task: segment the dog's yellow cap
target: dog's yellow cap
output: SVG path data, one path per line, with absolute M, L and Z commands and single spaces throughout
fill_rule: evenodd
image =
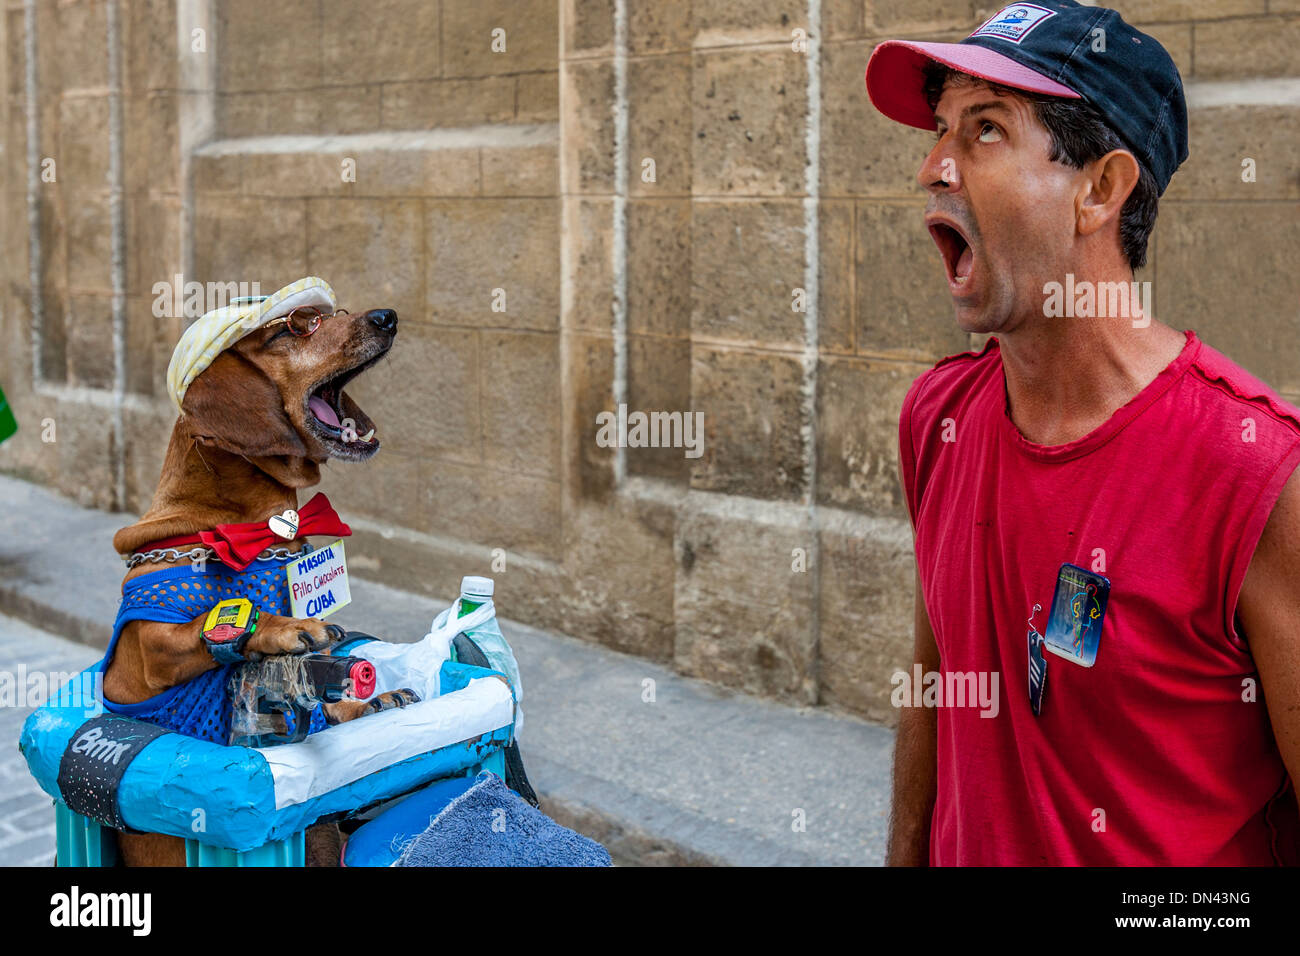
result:
M 186 391 L 195 378 L 212 363 L 220 353 L 246 335 L 299 307 L 316 305 L 329 312 L 337 309 L 337 299 L 330 285 L 319 277 L 309 276 L 288 285 L 269 296 L 254 300 L 243 299 L 206 313 L 192 324 L 182 335 L 173 353 L 167 372 L 167 388 L 179 412 Z

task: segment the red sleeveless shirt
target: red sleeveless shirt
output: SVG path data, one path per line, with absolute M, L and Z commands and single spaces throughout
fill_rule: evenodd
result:
M 1066 444 L 1045 447 L 1024 439 L 1009 416 L 998 341 L 943 360 L 912 383 L 900 418 L 900 454 L 923 594 L 945 672 L 998 673 L 999 710 L 992 718 L 975 707 L 941 706 L 937 713 L 937 794 L 931 829 L 930 860 L 935 865 L 1275 864 L 1296 862 L 1297 803 L 1275 742 L 1249 646 L 1234 621 L 1238 593 L 1254 550 L 1280 491 L 1300 460 L 1300 411 L 1188 330 L 1182 353 L 1096 431 Z M 1031 711 L 1027 686 L 1029 617 L 1044 632 L 1060 565 L 1065 561 L 1104 574 L 1112 584 L 1095 665 L 1088 669 L 1048 653 L 1047 690 L 1039 717 Z

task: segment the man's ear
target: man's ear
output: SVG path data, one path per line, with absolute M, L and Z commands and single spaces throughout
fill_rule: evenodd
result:
M 1139 167 L 1137 161 L 1129 151 L 1117 148 L 1089 164 L 1089 175 L 1086 182 L 1087 188 L 1080 191 L 1076 209 L 1077 228 L 1081 235 L 1091 235 L 1113 219 L 1118 222 L 1124 203 L 1139 181 Z
M 182 405 L 182 412 L 190 431 L 201 444 L 208 444 L 247 457 L 267 457 L 274 456 L 307 457 L 307 449 L 285 411 L 280 389 L 256 364 L 237 351 L 228 350 L 221 353 L 188 387 Z

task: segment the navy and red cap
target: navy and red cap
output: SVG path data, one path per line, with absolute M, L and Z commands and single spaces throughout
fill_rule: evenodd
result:
M 1170 56 L 1155 39 L 1133 28 L 1113 9 L 1081 5 L 1070 0 L 1045 0 L 1006 6 L 959 43 L 885 41 L 874 49 L 865 74 L 870 100 L 884 115 L 906 125 L 932 130 L 937 128 L 932 109 L 924 97 L 922 69 L 931 61 L 1012 88 L 1086 101 L 1109 123 L 1131 151 L 1153 175 L 1161 194 L 1188 153 L 1187 111 L 1181 78 Z

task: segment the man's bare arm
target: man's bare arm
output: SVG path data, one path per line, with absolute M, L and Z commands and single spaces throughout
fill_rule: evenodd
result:
M 937 721 L 934 708 L 908 706 L 901 709 L 894 755 L 892 805 L 886 863 L 891 866 L 926 866 L 929 861 L 930 826 L 936 791 Z M 914 661 L 921 664 L 923 672 L 939 671 L 940 659 L 924 599 L 918 570 L 915 579 L 914 631 Z
M 1261 686 L 1279 751 L 1293 781 L 1300 781 L 1300 474 L 1299 470 L 1292 474 L 1275 505 L 1250 564 L 1239 595 L 1237 612 L 1260 676 Z

